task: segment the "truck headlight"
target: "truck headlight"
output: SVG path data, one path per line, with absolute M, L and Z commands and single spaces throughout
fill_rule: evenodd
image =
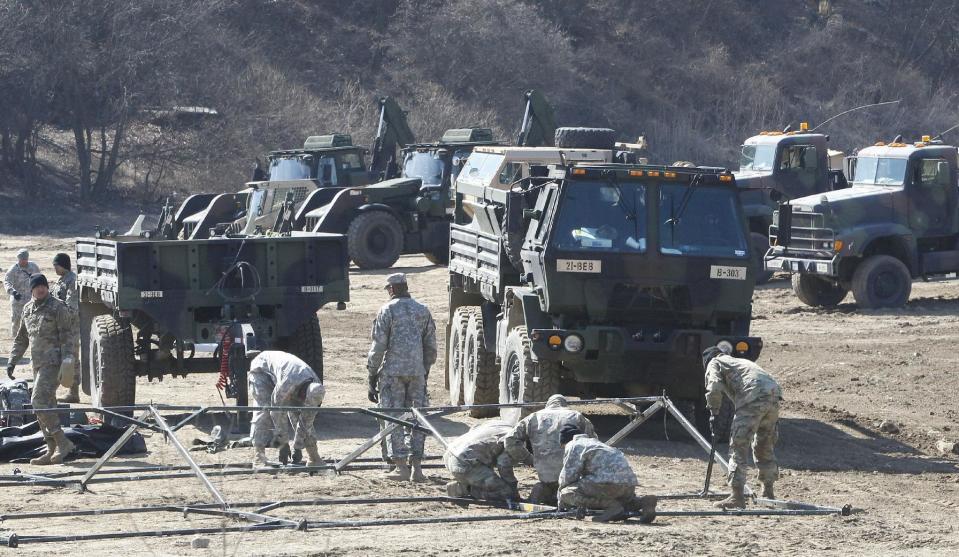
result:
M 726 340 L 721 340 L 723 341 L 718 342 L 716 346 L 717 348 L 727 355 L 732 354 L 733 350 L 733 346 L 730 342 Z
M 582 351 L 584 347 L 584 342 L 583 338 L 578 335 L 573 334 L 566 337 L 563 343 L 565 350 L 569 351 L 574 353 Z

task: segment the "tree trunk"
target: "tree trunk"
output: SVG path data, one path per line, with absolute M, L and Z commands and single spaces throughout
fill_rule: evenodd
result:
M 73 129 L 76 148 L 76 153 L 79 169 L 79 189 L 80 199 L 85 201 L 89 199 L 91 194 L 91 154 L 88 145 L 88 140 L 90 136 L 89 132 L 80 122 L 74 122 Z

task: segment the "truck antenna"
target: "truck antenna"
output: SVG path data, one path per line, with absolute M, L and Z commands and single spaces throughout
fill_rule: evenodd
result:
M 959 124 L 957 124 L 953 126 L 944 131 L 939 133 L 933 137 L 933 140 L 941 140 L 944 135 L 958 128 L 959 128 Z
M 808 133 L 811 133 L 818 129 L 827 123 L 839 117 L 852 112 L 867 108 L 895 104 L 901 102 L 901 99 L 893 101 L 887 101 L 869 104 L 860 106 L 843 111 L 827 119 L 809 131 Z

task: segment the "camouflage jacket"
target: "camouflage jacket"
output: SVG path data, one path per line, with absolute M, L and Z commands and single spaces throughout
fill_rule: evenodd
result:
M 581 481 L 636 486 L 637 479 L 623 453 L 616 449 L 586 435 L 577 435 L 566 445 L 563 463 L 563 468 L 559 476 L 559 489 Z
M 371 334 L 372 343 L 368 356 L 367 368 L 370 376 L 414 376 L 428 374 L 437 357 L 435 325 L 429 310 L 423 305 L 409 297 L 397 297 L 381 307 L 373 323 Z
M 765 398 L 781 399 L 782 393 L 780 386 L 771 376 L 755 363 L 749 360 L 722 354 L 712 359 L 707 368 L 705 378 L 707 407 L 712 411 L 718 412 L 722 404 L 722 399 L 724 394 L 733 402 L 736 408 L 757 400 Z
M 34 370 L 47 366 L 60 366 L 62 359 L 75 356 L 74 352 L 76 344 L 76 318 L 72 311 L 62 302 L 48 295 L 41 301 L 30 299 L 24 307 L 20 327 L 16 333 L 13 346 L 11 350 L 9 362 L 18 362 L 29 346 Z
M 78 311 L 78 302 L 76 284 L 77 275 L 72 271 L 67 271 L 63 276 L 59 277 L 50 290 L 50 292 L 54 297 L 63 302 L 73 311 Z
M 511 465 L 513 461 L 505 462 L 509 457 L 505 452 L 503 442 L 504 437 L 509 433 L 512 427 L 504 422 L 495 420 L 474 426 L 470 431 L 450 443 L 447 452 L 447 460 L 451 457 L 459 460 L 462 465 L 482 464 L 490 467 L 507 464 Z
M 30 295 L 30 291 L 29 284 L 31 275 L 41 272 L 39 268 L 34 262 L 29 262 L 26 268 L 20 267 L 18 263 L 14 263 L 7 272 L 4 279 L 4 286 L 8 295 L 13 296 L 14 292 L 18 292 L 23 297 L 21 301 L 25 304 Z
M 255 357 L 250 364 L 250 374 L 258 373 L 267 375 L 273 380 L 274 388 L 271 402 L 272 406 L 299 406 L 304 403 L 298 392 L 304 384 L 312 382 L 320 382 L 319 378 L 310 366 L 294 355 L 280 351 L 264 351 Z
M 567 407 L 564 402 L 550 400 L 544 409 L 531 414 L 519 422 L 504 440 L 505 447 L 515 462 L 528 462 L 531 457 L 540 481 L 546 483 L 557 483 L 563 464 L 563 447 L 560 442 L 560 431 L 567 425 L 573 425 L 590 437 L 595 437 L 593 424 L 581 413 Z M 527 448 L 527 441 L 532 449 L 532 454 Z

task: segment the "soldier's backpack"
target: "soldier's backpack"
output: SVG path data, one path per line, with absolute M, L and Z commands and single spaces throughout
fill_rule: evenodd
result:
M 5 381 L 0 384 L 0 426 L 5 427 L 13 426 L 18 427 L 22 426 L 26 423 L 34 421 L 33 414 L 10 414 L 3 411 L 6 410 L 21 410 L 30 404 L 31 397 L 31 393 L 25 380 L 17 381 Z

